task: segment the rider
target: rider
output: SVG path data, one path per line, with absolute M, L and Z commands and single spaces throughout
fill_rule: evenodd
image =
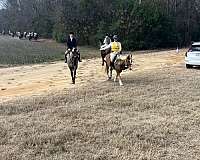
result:
M 117 35 L 114 35 L 113 38 L 114 42 L 111 42 L 111 50 L 110 57 L 111 63 L 114 63 L 115 59 L 116 61 L 117 56 L 119 56 L 121 54 L 122 48 L 121 44 L 118 40 L 118 39 Z
M 106 49 L 111 48 L 110 58 L 111 62 L 111 64 L 113 64 L 117 57 L 121 54 L 122 48 L 121 44 L 118 40 L 118 39 L 117 35 L 114 35 L 113 38 L 114 42 L 112 42 L 106 47 L 104 48 Z
M 66 59 L 65 63 L 67 63 L 67 55 L 69 52 L 70 51 L 77 51 L 78 55 L 78 59 L 80 63 L 81 62 L 80 55 L 80 53 L 78 49 L 77 48 L 77 41 L 75 37 L 74 38 L 74 33 L 72 32 L 71 31 L 68 37 L 67 44 L 67 48 L 68 52 L 65 53 L 65 61 Z
M 111 42 L 111 40 L 108 33 L 107 33 L 103 42 L 103 44 L 100 49 L 101 50 L 106 50 L 104 49 L 108 47 L 106 46 L 109 46 Z

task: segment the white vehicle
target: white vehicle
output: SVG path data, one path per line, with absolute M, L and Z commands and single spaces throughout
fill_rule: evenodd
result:
M 200 42 L 197 42 L 193 43 L 191 47 L 188 51 L 187 53 L 186 51 L 185 58 L 186 68 L 192 68 L 194 66 L 200 66 Z

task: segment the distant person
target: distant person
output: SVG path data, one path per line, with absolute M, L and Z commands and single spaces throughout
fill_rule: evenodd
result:
M 38 33 L 34 32 L 33 35 L 34 40 L 37 40 L 39 36 Z
M 2 35 L 5 35 L 5 30 L 3 30 L 2 33 Z
M 78 49 L 77 48 L 77 41 L 75 37 L 74 38 L 74 33 L 72 32 L 71 31 L 68 37 L 67 44 L 67 49 L 68 51 L 65 55 L 65 61 L 66 59 L 65 63 L 67 63 L 67 53 L 68 55 L 69 51 L 74 51 L 72 52 L 76 51 L 78 54 L 78 58 L 79 62 L 81 62 L 80 53 Z
M 21 39 L 23 38 L 23 33 L 22 32 L 18 32 L 18 36 L 20 40 Z
M 26 32 L 23 33 L 24 38 L 27 38 L 28 33 Z
M 100 49 L 101 50 L 106 50 L 104 49 L 108 47 L 107 46 L 111 43 L 111 38 L 110 38 L 108 33 L 107 33 L 104 39 L 103 44 Z

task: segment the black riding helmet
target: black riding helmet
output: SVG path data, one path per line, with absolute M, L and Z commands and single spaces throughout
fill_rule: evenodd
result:
M 114 35 L 113 38 L 114 40 L 118 40 L 118 36 L 116 35 Z

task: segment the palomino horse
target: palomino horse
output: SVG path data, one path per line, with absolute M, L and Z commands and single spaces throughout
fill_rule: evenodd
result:
M 111 53 L 111 48 L 109 48 L 105 50 L 101 50 L 102 66 L 104 66 L 106 54 L 107 55 Z M 103 44 L 103 40 L 101 39 L 99 40 L 100 44 L 100 49 Z
M 119 79 L 119 83 L 121 87 L 123 85 L 120 74 L 121 74 L 122 71 L 128 69 L 132 70 L 132 56 L 131 54 L 125 57 L 125 59 L 119 58 L 115 60 L 114 64 L 111 64 L 110 58 L 110 54 L 106 56 L 106 69 L 109 81 L 112 77 L 112 70 L 114 69 L 116 72 L 116 76 L 114 80 L 115 82 L 118 78 Z
M 72 83 L 75 84 L 76 72 L 78 68 L 78 61 L 79 57 L 78 52 L 77 50 L 72 50 L 68 51 L 68 50 L 64 53 L 66 54 L 67 62 L 69 68 L 71 73 Z

